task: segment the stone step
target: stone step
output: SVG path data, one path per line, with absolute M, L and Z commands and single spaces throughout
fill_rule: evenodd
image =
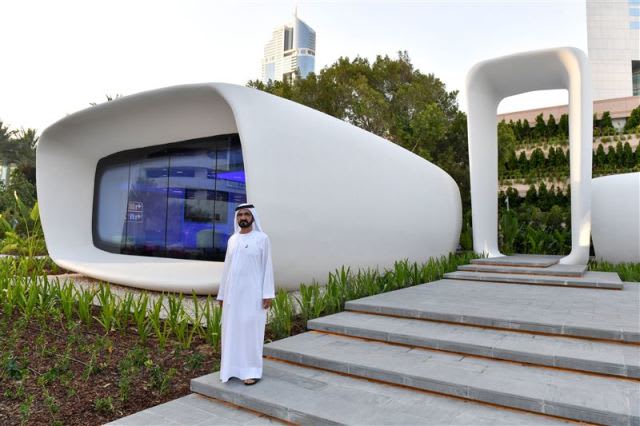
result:
M 518 411 L 502 409 L 498 407 L 376 382 L 273 360 L 265 360 L 262 380 L 254 386 L 245 386 L 239 381 L 233 379 L 226 383 L 220 383 L 219 372 L 191 380 L 192 391 L 256 411 L 291 423 L 333 425 L 344 424 L 363 425 L 368 424 L 383 425 L 474 425 L 485 424 L 497 425 L 568 424 L 562 419 Z
M 474 259 L 470 260 L 472 264 L 494 265 L 503 266 L 517 266 L 540 267 L 544 268 L 558 263 L 562 256 L 550 255 L 533 255 L 519 254 L 517 255 Z
M 609 340 L 636 344 L 640 342 L 640 285 L 628 284 L 620 291 L 603 291 L 599 289 L 521 285 L 507 285 L 499 283 L 478 282 L 471 285 L 466 281 L 444 279 L 432 283 L 419 285 L 346 302 L 347 310 L 473 325 L 495 328 L 537 332 L 551 334 Z
M 194 426 L 240 426 L 285 425 L 286 423 L 249 410 L 198 394 L 194 393 L 147 409 L 109 423 L 104 426 L 134 426 L 167 425 Z
M 640 383 L 633 380 L 587 374 L 467 356 L 419 348 L 415 348 L 312 331 L 268 344 L 264 348 L 265 355 L 299 364 L 421 389 L 492 404 L 562 417 L 574 420 L 605 424 L 640 424 Z
M 519 362 L 625 377 L 640 379 L 640 347 L 617 343 L 581 339 L 484 328 L 429 321 L 352 312 L 343 312 L 308 321 L 307 326 L 310 330 L 322 331 L 394 343 Z
M 597 272 L 591 271 L 587 272 L 580 277 L 567 277 L 503 273 L 459 271 L 455 271 L 444 274 L 444 278 L 462 280 L 477 281 L 496 282 L 512 284 L 522 284 L 589 288 L 594 288 L 612 290 L 622 290 L 623 284 L 619 277 L 616 273 L 606 272 Z
M 568 265 L 556 264 L 545 268 L 537 267 L 515 266 L 507 266 L 487 264 L 469 264 L 458 266 L 458 271 L 484 272 L 494 273 L 515 274 L 543 275 L 579 277 L 583 275 L 587 269 L 587 265 Z

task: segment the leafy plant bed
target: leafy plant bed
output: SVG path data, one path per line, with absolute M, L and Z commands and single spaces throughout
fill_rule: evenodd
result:
M 10 271 L 12 275 L 22 276 L 45 275 L 59 275 L 72 274 L 73 272 L 60 267 L 56 264 L 47 256 L 34 256 L 34 257 L 18 255 L 8 255 L 0 257 L 0 272 Z
M 135 330 L 105 334 L 100 325 L 87 326 L 79 322 L 49 321 L 42 316 L 28 321 L 18 313 L 10 318 L 3 316 L 0 320 L 0 366 L 0 425 L 36 424 L 97 425 L 117 419 L 188 394 L 190 379 L 219 370 L 220 353 L 201 338 L 195 339 L 190 349 L 182 349 L 178 342 L 167 342 L 164 349 L 156 339 L 149 339 L 142 345 Z M 299 314 L 294 320 L 291 330 L 292 336 L 307 330 Z M 265 338 L 267 342 L 275 339 L 274 334 L 268 327 Z
M 155 338 L 142 343 L 134 330 L 117 331 L 106 334 L 99 324 L 88 326 L 78 321 L 68 322 L 43 316 L 34 317 L 29 320 L 17 313 L 9 317 L 3 315 L 0 321 L 0 425 L 33 424 L 61 424 L 78 425 L 101 424 L 188 394 L 190 379 L 218 370 L 220 355 L 204 339 L 196 337 L 190 349 L 184 349 L 176 342 L 167 342 L 164 349 Z

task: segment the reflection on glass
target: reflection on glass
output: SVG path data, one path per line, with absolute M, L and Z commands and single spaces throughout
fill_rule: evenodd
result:
M 240 142 L 237 135 L 229 135 L 201 139 L 118 153 L 100 160 L 97 170 L 94 216 L 94 245 L 109 252 L 136 255 L 223 261 L 228 238 L 233 232 L 234 209 L 237 205 L 246 201 L 245 179 Z
M 98 186 L 98 192 L 99 196 L 97 200 L 98 207 L 95 212 L 99 226 L 97 229 L 97 237 L 102 241 L 109 245 L 114 249 L 119 249 L 124 243 L 128 197 L 129 163 L 123 164 L 116 164 L 104 172 Z

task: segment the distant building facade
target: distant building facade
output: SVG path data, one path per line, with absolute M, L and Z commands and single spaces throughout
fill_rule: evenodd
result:
M 587 22 L 588 54 L 591 64 L 593 84 L 593 97 L 595 101 L 606 99 L 640 96 L 640 0 L 609 1 L 595 0 L 586 0 Z
M 314 30 L 299 18 L 295 12 L 293 23 L 275 28 L 272 38 L 265 46 L 262 64 L 262 81 L 266 83 L 270 80 L 276 81 L 293 80 L 298 72 L 300 77 L 304 78 L 310 73 L 315 71 L 316 34 Z
M 623 127 L 632 110 L 640 105 L 640 0 L 603 1 L 599 0 L 586 0 L 588 49 L 588 55 L 591 68 L 593 96 L 593 113 L 599 117 L 607 110 L 610 114 L 615 128 L 619 130 Z M 552 113 L 556 119 L 568 112 L 568 105 L 555 106 L 498 114 L 498 121 L 527 120 L 530 125 L 535 125 L 535 117 L 542 113 L 546 120 Z

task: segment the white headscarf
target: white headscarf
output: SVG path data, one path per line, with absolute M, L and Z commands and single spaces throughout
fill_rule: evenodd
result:
M 252 213 L 253 219 L 252 229 L 262 232 L 262 229 L 257 214 L 256 210 L 253 204 L 248 203 L 244 203 L 237 206 L 235 211 L 234 218 L 234 233 L 239 233 L 241 229 L 237 222 L 237 214 L 240 209 L 248 209 Z

